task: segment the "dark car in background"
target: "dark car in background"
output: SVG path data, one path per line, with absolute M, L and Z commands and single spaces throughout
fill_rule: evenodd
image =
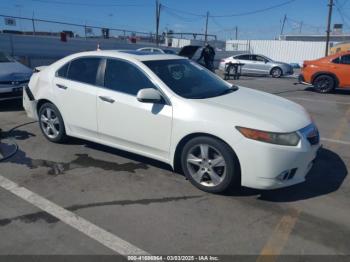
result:
M 186 57 L 192 60 L 197 62 L 197 61 L 200 57 L 203 48 L 202 46 L 192 45 L 187 45 L 189 46 L 185 46 L 179 51 L 178 55 L 184 57 Z M 214 63 L 214 68 L 218 70 L 219 66 L 220 61 L 230 55 L 232 55 L 232 52 L 226 51 L 220 51 L 219 49 L 215 48 L 216 56 L 215 54 Z M 204 61 L 200 61 L 202 62 L 198 62 L 202 65 L 204 65 Z
M 0 101 L 8 100 L 13 99 L 21 99 L 22 97 L 23 88 L 29 81 L 32 74 L 32 70 L 28 67 L 24 65 L 17 61 L 13 58 L 0 51 Z

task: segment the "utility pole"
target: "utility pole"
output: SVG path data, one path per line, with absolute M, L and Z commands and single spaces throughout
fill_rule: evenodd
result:
M 326 48 L 325 55 L 328 56 L 329 46 L 330 39 L 331 27 L 332 11 L 333 13 L 334 0 L 329 0 L 329 4 L 328 5 L 329 9 L 327 25 L 327 29 L 326 34 L 327 32 L 326 43 Z
M 159 0 L 156 0 L 156 45 L 159 46 L 159 28 L 160 20 L 161 4 L 159 2 Z
M 34 15 L 34 11 L 33 10 L 32 16 L 32 20 L 33 34 L 34 36 L 36 34 L 35 25 Z
M 238 26 L 236 26 L 235 29 L 235 39 L 238 40 Z
M 287 19 L 287 15 L 285 14 L 282 24 L 280 36 L 282 36 L 284 32 L 285 22 L 286 24 Z
M 299 34 L 301 34 L 302 33 L 303 21 L 301 21 L 299 28 Z
M 206 20 L 205 35 L 205 42 L 207 42 L 207 38 L 209 37 L 207 37 L 208 31 L 208 23 L 209 15 L 209 11 L 208 11 L 206 16 Z

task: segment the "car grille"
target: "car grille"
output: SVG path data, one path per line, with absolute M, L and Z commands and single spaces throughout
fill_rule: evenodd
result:
M 314 125 L 313 123 L 308 126 L 300 130 L 301 134 L 306 138 L 311 145 L 315 145 L 319 144 L 320 140 L 320 137 L 319 132 L 315 124 Z

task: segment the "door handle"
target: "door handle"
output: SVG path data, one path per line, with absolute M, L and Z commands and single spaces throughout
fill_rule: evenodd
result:
M 99 98 L 103 101 L 110 103 L 114 103 L 115 101 L 115 100 L 109 97 L 103 96 L 99 96 Z
M 65 90 L 69 87 L 59 84 L 56 84 L 57 87 L 61 89 Z

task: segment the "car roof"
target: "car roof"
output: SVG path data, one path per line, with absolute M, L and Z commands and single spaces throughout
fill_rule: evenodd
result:
M 185 59 L 187 58 L 171 54 L 166 54 L 150 52 L 141 51 L 133 50 L 98 50 L 96 51 L 91 51 L 78 53 L 74 54 L 75 58 L 82 56 L 104 56 L 118 58 L 128 59 L 132 59 L 140 61 L 164 60 Z

